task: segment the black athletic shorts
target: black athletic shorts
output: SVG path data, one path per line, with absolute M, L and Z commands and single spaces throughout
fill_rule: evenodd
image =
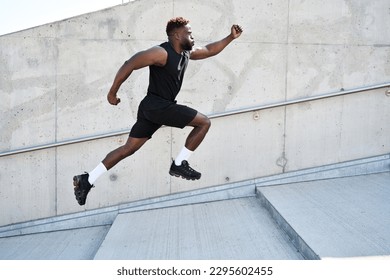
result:
M 197 111 L 189 107 L 183 105 L 179 105 L 175 102 L 164 99 L 158 96 L 148 94 L 141 102 L 138 109 L 137 120 L 130 132 L 130 136 L 136 138 L 151 138 L 154 133 L 163 125 L 180 128 L 184 128 L 186 126 L 195 118 Z

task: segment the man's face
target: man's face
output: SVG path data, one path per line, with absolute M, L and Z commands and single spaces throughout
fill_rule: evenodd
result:
M 181 47 L 185 50 L 186 50 L 190 51 L 194 45 L 194 38 L 192 37 L 192 33 L 191 26 L 188 24 L 179 30 L 180 40 Z

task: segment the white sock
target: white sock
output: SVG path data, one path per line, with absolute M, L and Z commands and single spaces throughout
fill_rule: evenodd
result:
M 89 173 L 89 177 L 88 180 L 91 185 L 93 185 L 96 180 L 103 174 L 107 171 L 107 169 L 102 162 L 96 167 L 96 168 Z
M 189 161 L 188 160 L 193 153 L 194 152 L 188 149 L 184 146 L 178 155 L 175 160 L 175 164 L 176 166 L 180 166 L 181 165 L 183 160 Z

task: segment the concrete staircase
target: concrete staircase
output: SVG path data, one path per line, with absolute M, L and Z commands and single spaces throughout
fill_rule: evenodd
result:
M 390 154 L 376 157 L 293 172 L 231 184 L 134 202 L 107 208 L 1 227 L 0 232 L 0 259 L 278 259 L 285 260 L 343 258 L 390 258 Z
M 298 183 L 259 188 L 259 197 L 276 222 L 288 235 L 297 249 L 308 259 L 343 258 L 368 257 L 390 257 L 390 172 L 383 173 Z

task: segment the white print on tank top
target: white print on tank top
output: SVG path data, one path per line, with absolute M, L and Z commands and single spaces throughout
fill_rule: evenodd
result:
M 182 54 L 178 65 L 177 67 L 178 73 L 178 79 L 180 82 L 182 74 L 186 69 L 187 64 L 186 63 L 186 58 L 184 54 Z

